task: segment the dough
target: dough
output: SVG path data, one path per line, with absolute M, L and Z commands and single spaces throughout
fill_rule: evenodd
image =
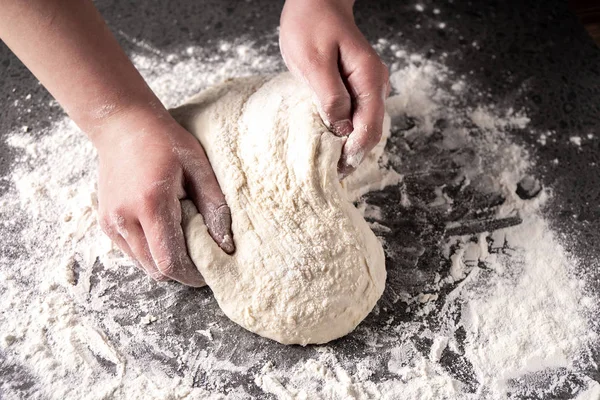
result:
M 224 313 L 232 320 L 248 330 L 285 344 L 325 343 L 351 332 L 371 311 L 384 290 L 386 274 L 384 253 L 381 244 L 353 204 L 346 187 L 352 185 L 354 195 L 361 185 L 349 179 L 340 184 L 336 167 L 344 140 L 331 134 L 318 115 L 308 88 L 287 73 L 269 77 L 254 77 L 231 80 L 203 92 L 183 106 L 170 111 L 180 124 L 195 135 L 204 147 L 232 212 L 233 230 L 236 252 L 230 256 L 223 252 L 210 237 L 200 215 L 190 201 L 183 201 L 183 225 L 190 256 L 206 280 Z M 375 153 L 369 156 L 356 175 L 360 177 L 372 175 L 383 147 L 383 139 Z

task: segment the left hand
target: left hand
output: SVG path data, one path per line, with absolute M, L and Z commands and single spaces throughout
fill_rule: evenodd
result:
M 348 136 L 338 166 L 338 170 L 342 178 L 348 175 L 355 170 L 369 151 L 378 143 L 381 138 L 385 108 L 385 99 L 389 93 L 389 73 L 387 68 L 355 24 L 352 9 L 354 0 L 287 0 L 281 16 L 280 47 L 284 61 L 291 72 L 297 77 L 308 83 L 315 94 L 321 117 L 326 125 L 338 136 Z

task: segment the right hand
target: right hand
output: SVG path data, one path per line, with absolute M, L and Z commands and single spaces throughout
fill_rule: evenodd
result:
M 94 143 L 99 153 L 99 216 L 102 229 L 122 250 L 136 260 L 143 269 L 154 279 L 160 281 L 172 279 L 190 286 L 204 286 L 204 280 L 189 257 L 181 224 L 181 214 L 180 199 L 187 197 L 192 199 L 203 217 L 211 236 L 225 252 L 231 253 L 235 250 L 232 236 L 230 211 L 207 157 L 199 142 L 183 128 L 164 109 L 157 114 L 156 110 L 148 112 L 123 112 L 111 117 L 94 136 Z
M 342 178 L 353 172 L 372 149 L 379 143 L 382 133 L 385 110 L 385 100 L 390 90 L 388 69 L 358 28 L 354 20 L 352 8 L 355 0 L 286 0 L 281 17 L 280 38 L 280 49 L 285 62 L 292 74 L 309 84 L 315 94 L 320 114 L 325 124 L 338 136 L 347 136 L 338 165 L 338 170 Z

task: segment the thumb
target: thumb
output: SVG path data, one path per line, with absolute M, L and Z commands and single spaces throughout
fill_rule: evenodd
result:
M 231 227 L 231 213 L 213 170 L 204 151 L 198 142 L 198 149 L 194 152 L 197 156 L 195 158 L 186 169 L 185 173 L 186 185 L 186 191 L 196 206 L 199 212 L 202 216 L 210 235 L 223 251 L 229 254 L 233 253 L 235 249 Z
M 183 230 L 189 254 L 195 266 L 208 281 L 212 281 L 213 274 L 225 273 L 223 266 L 227 264 L 226 256 L 210 234 L 202 216 L 198 211 L 193 202 L 188 200 L 181 200 L 182 217 L 181 226 Z

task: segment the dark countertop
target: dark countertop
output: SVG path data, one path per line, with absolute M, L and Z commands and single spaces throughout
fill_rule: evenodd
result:
M 515 135 L 515 140 L 527 147 L 537 161 L 536 176 L 555 192 L 546 209 L 554 229 L 569 237 L 567 250 L 578 256 L 589 278 L 590 285 L 600 289 L 600 271 L 597 267 L 600 256 L 600 156 L 600 51 L 563 1 L 423 1 L 427 11 L 423 13 L 415 10 L 415 3 L 399 1 L 359 1 L 355 8 L 358 25 L 370 40 L 401 37 L 407 48 L 435 59 L 443 52 L 450 54 L 444 62 L 459 75 L 469 75 L 471 85 L 487 92 L 498 104 L 526 110 L 534 129 L 555 131 L 558 140 L 541 147 L 533 136 Z M 276 53 L 278 49 L 272 33 L 278 25 L 282 1 L 190 0 L 160 1 L 107 0 L 95 2 L 127 51 L 141 51 L 125 36 L 141 39 L 160 50 L 173 51 L 195 44 L 210 48 L 216 46 L 219 39 L 231 39 L 244 34 L 266 44 L 265 51 Z M 48 107 L 49 95 L 5 46 L 0 45 L 0 132 L 4 133 L 27 124 L 34 133 L 62 115 L 56 107 Z M 206 347 L 218 356 L 227 356 L 234 361 L 271 347 L 271 360 L 282 365 L 290 365 L 314 352 L 312 348 L 284 347 L 254 336 L 239 340 L 245 333 L 242 328 L 229 324 L 219 348 Z M 157 325 L 155 329 L 174 335 L 197 327 L 190 316 L 203 312 L 207 319 L 222 319 L 209 292 L 181 290 L 176 295 L 185 300 L 174 303 L 178 316 L 166 326 Z M 332 343 L 331 348 L 350 359 L 366 350 L 364 343 L 351 336 Z M 392 281 L 413 268 L 431 272 L 433 260 L 416 259 L 411 265 L 400 266 L 398 272 L 389 271 Z M 14 158 L 3 140 L 0 144 L 0 175 L 6 175 Z M 262 394 L 253 383 L 253 377 L 233 374 L 227 377 L 233 382 L 244 383 L 249 393 Z M 14 100 L 32 94 L 31 113 L 25 113 L 11 106 Z M 568 144 L 571 136 L 584 136 L 592 132 L 598 137 L 577 147 Z M 150 297 L 165 296 L 166 287 L 157 287 L 142 295 Z M 552 398 L 571 398 L 566 387 L 555 389 Z M 174 349 L 190 343 L 183 337 L 166 344 Z M 144 360 L 144 343 L 130 350 Z M 584 371 L 592 379 L 600 382 L 600 370 Z M 116 297 L 106 304 L 112 307 L 127 307 Z M 110 272 L 98 268 L 99 279 L 109 279 Z M 371 316 L 365 322 L 365 326 L 376 326 L 378 318 Z M 202 371 L 190 371 L 196 375 L 196 383 L 202 386 Z M 400 319 L 413 318 L 399 309 L 395 314 Z M 600 346 L 594 349 L 594 359 L 600 364 Z M 434 6 L 441 10 L 441 18 L 431 14 Z M 436 29 L 435 24 L 446 21 L 447 29 Z M 472 376 L 462 379 L 468 385 L 474 385 Z M 6 189 L 3 179 L 0 183 L 0 194 Z M 389 302 L 389 292 L 382 301 Z M 593 328 L 600 333 L 597 322 Z

